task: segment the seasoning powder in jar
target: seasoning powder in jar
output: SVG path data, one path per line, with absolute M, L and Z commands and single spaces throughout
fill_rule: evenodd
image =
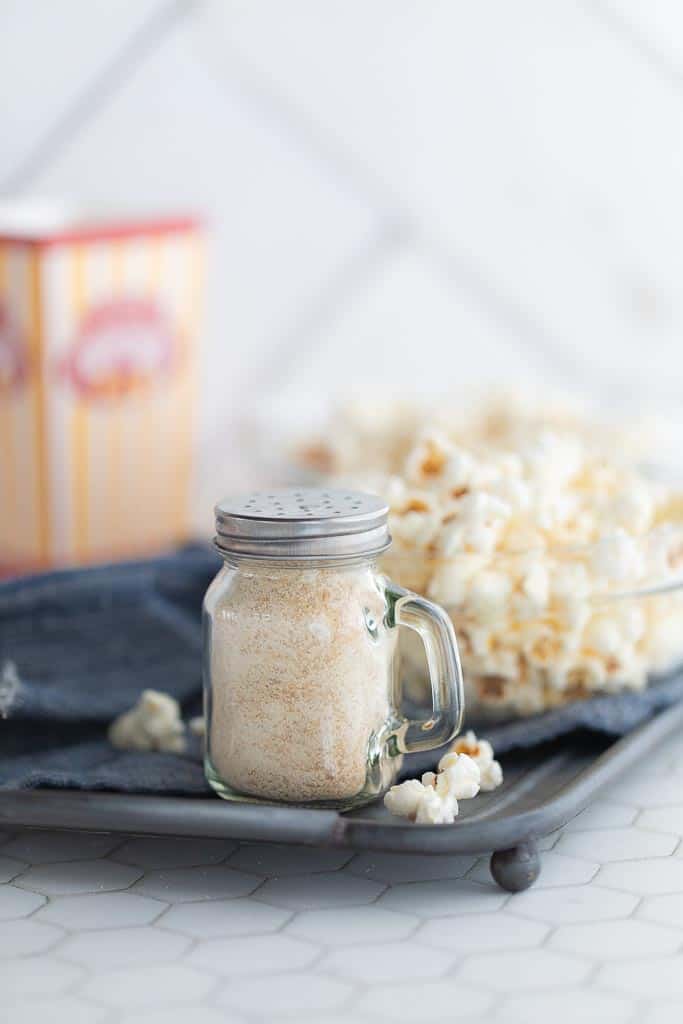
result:
M 205 693 L 207 724 L 206 776 L 221 797 L 348 807 L 374 799 L 395 781 L 403 751 L 438 746 L 456 733 L 462 712 L 462 688 L 453 629 L 443 611 L 394 585 L 376 572 L 375 557 L 390 544 L 386 506 L 380 499 L 358 493 L 303 489 L 251 495 L 221 503 L 217 508 L 217 546 L 225 562 L 205 598 Z M 433 645 L 440 706 L 427 735 L 418 723 L 406 722 L 400 711 L 396 627 L 402 623 L 419 629 Z

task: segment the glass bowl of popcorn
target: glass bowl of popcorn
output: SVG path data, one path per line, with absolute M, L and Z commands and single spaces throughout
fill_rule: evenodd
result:
M 423 592 L 448 610 L 458 634 L 470 710 L 496 712 L 501 716 L 530 714 L 598 694 L 642 689 L 650 679 L 683 665 L 683 498 L 669 487 L 611 463 L 602 456 L 592 457 L 546 441 L 548 460 L 533 463 L 533 473 L 522 454 L 488 460 L 485 477 L 477 474 L 483 468 L 459 455 L 457 468 L 450 463 L 447 486 L 417 489 L 402 477 L 387 481 L 394 549 L 386 558 L 386 570 L 403 585 Z M 404 653 L 408 688 L 418 689 L 423 672 L 418 653 L 409 647 Z M 442 446 L 431 436 L 421 449 L 436 466 Z
M 447 558 L 422 559 L 418 569 L 413 558 L 398 554 L 389 557 L 388 572 L 414 587 L 419 574 L 423 590 L 447 609 L 456 628 L 464 674 L 468 714 L 484 712 L 499 718 L 531 714 L 596 695 L 642 690 L 648 682 L 683 665 L 683 579 L 678 570 L 640 581 L 618 578 L 636 567 L 626 559 L 647 563 L 648 553 L 657 561 L 667 547 L 677 563 L 683 550 L 678 541 L 670 546 L 659 532 L 643 542 L 642 549 L 619 531 L 595 545 L 578 550 L 564 549 L 507 553 L 488 560 L 469 552 Z M 421 650 L 407 638 L 403 654 L 404 677 L 409 696 L 422 698 L 426 673 Z
M 331 447 L 336 475 L 362 483 L 388 498 L 393 546 L 384 557 L 383 568 L 401 585 L 424 594 L 449 610 L 459 642 L 468 698 L 468 712 L 500 718 L 532 714 L 595 695 L 641 690 L 651 681 L 683 665 L 683 490 L 642 470 L 629 434 L 585 418 L 501 404 L 464 423 L 436 416 L 418 422 L 413 416 L 408 433 L 403 409 L 395 432 L 385 417 L 372 435 L 372 426 L 350 427 Z M 417 645 L 405 644 L 403 666 L 408 695 L 420 698 L 427 676 L 423 654 Z

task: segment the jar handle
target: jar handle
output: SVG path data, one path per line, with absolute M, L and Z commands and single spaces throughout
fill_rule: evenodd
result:
M 432 717 L 422 720 L 406 719 L 400 729 L 393 734 L 393 739 L 400 753 L 411 753 L 433 749 L 451 741 L 460 730 L 464 711 L 464 687 L 457 642 L 452 622 L 446 612 L 436 604 L 387 580 L 387 593 L 393 601 L 393 617 L 395 625 L 407 627 L 416 631 L 423 641 L 427 658 L 432 697 Z

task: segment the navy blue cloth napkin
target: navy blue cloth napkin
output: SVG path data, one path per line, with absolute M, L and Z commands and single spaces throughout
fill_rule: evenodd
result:
M 210 791 L 204 779 L 198 743 L 182 755 L 118 752 L 107 742 L 106 729 L 111 720 L 134 704 L 144 688 L 165 690 L 180 701 L 185 717 L 201 712 L 201 599 L 220 562 L 208 548 L 197 546 L 151 561 L 53 573 L 0 583 L 0 788 L 50 787 L 204 796 Z M 617 736 L 627 732 L 657 710 L 683 698 L 683 672 L 656 681 L 642 693 L 600 697 L 503 725 L 482 726 L 482 733 L 493 741 L 497 754 L 541 743 L 580 728 Z M 438 752 L 432 752 L 430 762 L 438 760 Z M 410 758 L 405 770 L 416 764 Z
M 114 751 L 106 737 L 106 728 L 113 718 L 131 707 L 145 688 L 161 689 L 178 699 L 186 716 L 201 713 L 201 604 L 204 593 L 220 564 L 216 555 L 206 547 L 197 546 L 151 561 L 59 572 L 9 581 L 0 585 L 0 788 L 52 787 L 177 794 L 204 794 L 208 793 L 197 743 L 184 755 Z

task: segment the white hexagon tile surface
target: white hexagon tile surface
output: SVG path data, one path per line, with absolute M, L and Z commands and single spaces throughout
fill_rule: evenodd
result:
M 292 1020 L 322 1024 L 360 1024 L 388 1020 L 509 1024 L 585 1024 L 679 1024 L 683 1019 L 683 738 L 673 738 L 633 783 L 624 778 L 543 844 L 541 879 L 530 891 L 509 896 L 491 883 L 485 858 L 409 856 L 193 839 L 153 839 L 26 830 L 0 833 L 0 1017 L 7 1024 L 137 1024 L 256 1024 Z

